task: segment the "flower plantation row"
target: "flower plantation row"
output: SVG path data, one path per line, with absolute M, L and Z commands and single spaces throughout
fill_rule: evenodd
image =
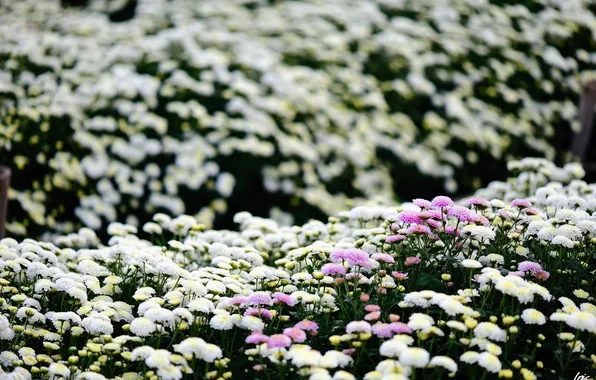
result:
M 158 214 L 139 231 L 132 225 L 113 223 L 107 229 L 111 240 L 104 246 L 90 228 L 56 239 L 54 243 L 6 238 L 0 241 L 0 368 L 5 379 L 228 379 L 233 378 L 384 379 L 445 378 L 468 379 L 560 379 L 596 369 L 595 243 L 596 237 L 596 186 L 577 179 L 565 184 L 558 182 L 543 183 L 546 164 L 539 160 L 526 160 L 514 164 L 527 170 L 506 183 L 492 185 L 482 192 L 500 190 L 509 195 L 527 191 L 530 183 L 540 185 L 525 196 L 508 201 L 474 196 L 459 204 L 442 195 L 399 207 L 358 207 L 323 222 L 313 220 L 301 226 L 281 227 L 275 221 L 243 212 L 235 215 L 240 231 L 206 229 L 191 216 Z
M 0 12 L 0 163 L 14 169 L 9 230 L 12 236 L 37 237 L 50 230 L 69 234 L 83 225 L 103 232 L 110 221 L 126 222 L 140 228 L 156 212 L 192 215 L 205 225 L 231 227 L 234 213 L 246 210 L 287 224 L 292 218 L 301 224 L 312 217 L 323 218 L 355 205 L 375 200 L 388 204 L 398 198 L 429 197 L 444 191 L 467 193 L 504 173 L 505 163 L 511 158 L 532 155 L 564 159 L 583 83 L 594 75 L 596 22 L 594 3 L 587 0 L 529 0 L 524 2 L 476 0 L 363 1 L 347 0 L 197 2 L 186 0 L 139 0 L 136 17 L 127 23 L 111 23 L 101 11 L 108 1 L 96 0 L 85 10 L 60 9 L 59 2 L 2 1 Z

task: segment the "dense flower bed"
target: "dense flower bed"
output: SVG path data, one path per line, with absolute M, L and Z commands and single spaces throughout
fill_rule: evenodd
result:
M 583 80 L 593 75 L 596 56 L 592 49 L 596 26 L 593 1 L 581 0 L 500 1 L 476 0 L 359 1 L 353 0 L 295 1 L 235 0 L 198 2 L 190 0 L 140 0 L 134 20 L 111 24 L 104 13 L 92 11 L 104 8 L 105 1 L 94 1 L 87 10 L 60 9 L 57 1 L 2 1 L 0 15 L 0 161 L 14 168 L 10 233 L 33 238 L 48 230 L 70 232 L 83 225 L 100 230 L 114 220 L 140 226 L 155 213 L 190 214 L 206 225 L 230 226 L 233 215 L 242 209 L 283 222 L 291 215 L 300 223 L 336 213 L 350 205 L 379 200 L 388 205 L 396 197 L 431 196 L 439 192 L 470 191 L 504 173 L 504 163 L 512 157 L 535 155 L 563 159 Z
M 416 200 L 399 208 L 357 207 L 325 222 L 313 221 L 301 226 L 280 227 L 274 221 L 239 212 L 234 218 L 240 227 L 239 232 L 207 229 L 188 214 L 172 218 L 159 213 L 139 231 L 133 226 L 115 223 L 109 225 L 110 242 L 103 246 L 89 228 L 51 243 L 7 238 L 0 241 L 0 365 L 6 379 L 50 378 L 55 379 L 166 379 L 293 378 L 327 379 L 488 378 L 573 379 L 577 373 L 592 374 L 596 364 L 595 248 L 596 240 L 596 186 L 568 176 L 578 169 L 560 169 L 535 159 L 511 164 L 523 172 L 508 183 L 496 186 L 506 193 L 525 192 L 530 195 L 508 201 L 472 197 L 457 205 L 447 196 Z M 548 182 L 529 192 L 528 188 L 545 180 L 546 172 L 569 183 Z

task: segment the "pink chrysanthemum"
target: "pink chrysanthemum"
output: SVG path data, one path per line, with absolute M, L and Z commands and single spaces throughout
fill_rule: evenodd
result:
M 297 343 L 301 343 L 305 341 L 306 339 L 306 335 L 304 331 L 300 329 L 295 327 L 290 327 L 292 328 L 288 328 L 284 329 L 283 334 L 291 338 L 293 342 Z
M 416 224 L 409 226 L 406 233 L 409 234 L 429 234 L 431 231 L 429 227 L 424 225 Z
M 264 292 L 253 292 L 255 293 L 250 294 L 247 299 L 245 303 L 245 304 L 250 305 L 272 305 L 273 301 L 271 297 L 268 293 Z
M 380 338 L 391 338 L 394 334 L 394 332 L 390 324 L 378 322 L 372 326 L 372 333 L 375 335 Z
M 379 311 L 374 311 L 369 313 L 363 318 L 367 321 L 374 321 L 378 320 L 381 316 L 381 312 Z
M 548 280 L 549 276 L 550 278 L 550 273 L 546 271 L 542 270 L 539 270 L 533 273 L 533 274 L 536 279 L 544 281 Z
M 397 280 L 401 281 L 407 279 L 409 274 L 405 273 L 394 271 L 393 273 L 392 271 L 392 276 Z
M 393 243 L 405 240 L 407 238 L 403 235 L 390 235 L 392 236 L 388 236 L 385 241 L 387 243 Z
M 513 214 L 510 212 L 506 210 L 500 210 L 496 213 L 502 218 L 505 219 L 509 219 L 513 217 Z
M 439 221 L 434 219 L 428 219 L 426 222 L 428 225 L 434 229 L 440 229 L 442 225 L 442 222 Z
M 291 338 L 285 335 L 281 334 L 277 334 L 270 336 L 268 340 L 267 341 L 267 348 L 284 348 L 289 347 L 292 343 L 292 342 Z
M 454 205 L 447 208 L 447 215 L 450 216 L 454 217 L 460 221 L 466 223 L 473 221 L 473 216 L 474 212 L 473 212 L 469 209 L 465 207 L 457 205 Z
M 488 226 L 490 223 L 488 219 L 482 215 L 476 213 L 472 213 L 471 216 L 471 220 L 476 223 L 478 223 L 484 226 Z
M 337 262 L 346 260 L 350 266 L 358 266 L 363 267 L 370 268 L 369 255 L 365 252 L 359 249 L 351 248 L 346 249 L 336 249 L 330 254 L 330 259 Z
M 480 206 L 485 207 L 490 207 L 490 203 L 486 199 L 479 197 L 472 197 L 468 199 L 467 199 L 465 203 L 468 205 Z
M 355 279 L 359 279 L 364 277 L 365 276 L 360 273 L 354 272 L 350 272 L 345 275 L 345 279 L 349 281 Z
M 539 215 L 540 213 L 539 211 L 533 208 L 524 208 L 522 211 L 528 215 Z
M 516 199 L 512 201 L 511 204 L 514 207 L 525 208 L 529 208 L 532 206 L 531 202 L 528 201 L 524 199 Z
M 391 255 L 383 253 L 375 253 L 370 257 L 375 260 L 380 262 L 389 263 L 394 263 L 395 261 L 393 257 Z
M 260 332 L 252 332 L 245 340 L 246 343 L 251 344 L 261 344 L 266 342 L 269 338 L 268 336 L 263 334 Z
M 411 266 L 416 265 L 420 263 L 420 258 L 412 256 L 411 257 L 407 257 L 405 261 L 404 260 L 404 265 L 407 266 Z
M 280 292 L 277 292 L 273 293 L 274 300 L 273 300 L 275 304 L 279 304 L 281 302 L 289 306 L 295 306 L 296 302 L 291 296 Z
M 235 296 L 228 301 L 230 305 L 237 306 L 246 304 L 248 297 L 244 296 Z
M 446 196 L 438 196 L 434 198 L 433 198 L 432 202 L 431 202 L 434 207 L 443 208 L 453 205 L 454 203 L 452 199 Z
M 266 319 L 271 320 L 273 317 L 270 311 L 266 309 L 256 308 L 248 308 L 244 313 L 245 316 L 251 316 L 260 317 Z
M 319 328 L 318 324 L 315 322 L 308 320 L 304 320 L 302 321 L 297 323 L 294 327 L 295 327 L 304 331 L 317 332 Z
M 377 305 L 371 304 L 364 306 L 365 311 L 369 312 L 380 311 L 381 309 L 381 307 Z
M 528 261 L 524 261 L 518 264 L 518 270 L 521 271 L 525 272 L 530 271 L 538 271 L 542 270 L 542 268 L 540 264 L 534 262 Z
M 428 209 L 432 208 L 432 203 L 429 201 L 424 199 L 418 198 L 417 199 L 413 199 L 413 203 L 417 206 L 423 209 Z
M 392 322 L 390 324 L 392 331 L 399 334 L 404 333 L 408 334 L 412 333 L 412 331 L 410 327 L 405 323 L 401 322 Z
M 460 236 L 460 231 L 458 228 L 457 231 L 455 226 L 448 226 L 445 228 L 445 232 L 449 234 L 454 234 L 452 235 Z
M 321 268 L 321 272 L 325 275 L 331 276 L 336 275 L 343 275 L 346 273 L 346 269 L 342 264 L 336 263 L 327 263 Z
M 428 210 L 424 211 L 419 214 L 420 218 L 424 220 L 429 219 L 436 219 L 441 220 L 442 218 L 442 214 L 440 210 L 432 209 L 434 210 Z
M 420 213 L 415 211 L 403 211 L 398 214 L 398 219 L 404 223 L 411 224 L 420 224 L 422 223 L 422 219 L 420 217 Z

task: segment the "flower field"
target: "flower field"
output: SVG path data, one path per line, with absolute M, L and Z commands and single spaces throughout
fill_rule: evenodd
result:
M 579 129 L 576 104 L 585 83 L 596 78 L 596 3 L 591 0 L 138 0 L 134 17 L 116 22 L 108 16 L 117 1 L 89 0 L 89 7 L 69 7 L 59 1 L 0 0 L 0 165 L 12 169 L 6 237 L 0 239 L 0 380 L 30 380 L 328 379 L 589 380 L 596 378 L 596 184 L 584 181 L 585 171 L 568 150 L 570 136 Z
M 593 374 L 596 367 L 596 283 L 593 279 L 596 269 L 596 185 L 581 181 L 581 167 L 570 165 L 561 169 L 544 160 L 527 159 L 509 164 L 518 173 L 506 182 L 492 184 L 477 194 L 500 193 L 506 201 L 473 196 L 458 204 L 445 195 L 426 200 L 418 198 L 399 207 L 357 207 L 325 222 L 313 221 L 300 226 L 280 227 L 275 221 L 242 212 L 234 215 L 239 231 L 209 229 L 187 214 L 173 218 L 158 213 L 140 229 L 116 222 L 108 225 L 109 243 L 103 246 L 89 227 L 50 243 L 6 238 L 0 241 L 1 290 L 0 363 L 6 379 L 228 379 L 232 378 L 385 379 L 445 378 L 466 379 L 573 379 L 578 373 Z
M 595 75 L 596 6 L 588 0 L 418 0 L 414 1 L 368 0 L 272 1 L 260 0 L 193 1 L 140 0 L 133 20 L 111 24 L 104 12 L 107 1 L 93 0 L 89 9 L 62 9 L 57 1 L 9 0 L 0 3 L 0 163 L 14 168 L 9 229 L 12 236 L 37 237 L 49 232 L 71 233 L 84 226 L 103 232 L 109 222 L 127 222 L 139 227 L 158 212 L 192 215 L 207 226 L 232 228 L 235 213 L 245 211 L 286 224 L 307 222 L 309 218 L 321 219 L 357 205 L 385 203 L 445 193 L 468 194 L 496 178 L 504 178 L 508 160 L 536 155 L 564 163 L 583 82 Z

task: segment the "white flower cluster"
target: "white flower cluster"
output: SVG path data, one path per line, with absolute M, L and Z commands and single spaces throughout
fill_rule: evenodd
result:
M 53 243 L 7 238 L 0 240 L 0 377 L 10 379 L 179 379 L 289 376 L 312 379 L 406 379 L 421 376 L 435 376 L 537 379 L 555 374 L 575 373 L 591 361 L 596 367 L 596 329 L 595 282 L 596 212 L 590 191 L 576 193 L 582 206 L 553 208 L 549 203 L 531 204 L 527 197 L 510 201 L 474 197 L 459 206 L 446 196 L 413 200 L 415 207 L 358 207 L 327 220 L 287 227 L 246 212 L 236 214 L 239 231 L 205 229 L 194 216 L 157 214 L 143 228 L 152 241 L 140 238 L 136 227 L 116 222 L 108 225 L 109 241 L 104 246 L 88 228 L 59 238 Z M 531 199 L 546 188 L 562 195 L 579 186 L 590 189 L 592 185 L 575 179 L 569 185 L 539 187 Z M 574 244 L 558 244 L 557 237 L 566 238 Z
M 219 216 L 225 221 L 242 209 L 287 220 L 288 211 L 301 221 L 313 216 L 336 214 L 350 202 L 378 201 L 388 205 L 395 196 L 421 195 L 421 185 L 408 179 L 414 176 L 427 180 L 426 193 L 477 188 L 486 178 L 488 164 L 500 171 L 507 156 L 524 156 L 529 149 L 552 159 L 576 113 L 576 99 L 596 60 L 590 44 L 596 32 L 596 19 L 587 0 L 535 0 L 536 8 L 471 0 L 365 1 L 349 0 L 286 2 L 231 0 L 223 3 L 180 0 L 140 0 L 132 21 L 111 24 L 103 13 L 93 11 L 106 5 L 97 0 L 85 11 L 59 8 L 59 3 L 28 0 L 0 4 L 0 134 L 1 162 L 14 167 L 10 232 L 16 235 L 36 235 L 48 230 L 70 233 L 81 224 L 98 230 L 113 220 L 142 225 L 153 213 L 191 214 L 209 227 Z

